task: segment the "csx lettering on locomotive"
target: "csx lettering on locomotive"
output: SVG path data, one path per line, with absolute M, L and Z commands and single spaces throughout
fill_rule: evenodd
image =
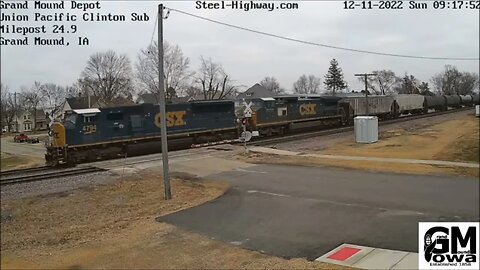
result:
M 311 104 L 303 104 L 299 106 L 299 109 L 300 115 L 315 115 L 316 113 L 316 108 L 317 104 L 313 104 L 309 103 Z
M 178 126 L 182 126 L 186 125 L 186 123 L 183 118 L 186 114 L 186 111 L 176 111 L 172 112 L 167 112 L 166 115 L 166 126 L 169 127 Z M 158 113 L 155 116 L 155 124 L 159 129 L 161 126 L 161 115 L 162 114 Z

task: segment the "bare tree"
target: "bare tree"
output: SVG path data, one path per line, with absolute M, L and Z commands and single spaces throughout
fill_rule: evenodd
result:
M 430 87 L 428 83 L 429 82 L 422 82 L 418 87 L 419 90 L 421 95 L 432 95 L 434 94 L 430 92 Z
M 463 95 L 472 94 L 475 90 L 479 88 L 480 79 L 478 74 L 474 73 L 466 72 L 462 72 L 462 75 L 457 85 L 457 94 Z
M 282 88 L 279 83 L 275 77 L 265 77 L 260 83 L 262 86 L 276 95 L 283 94 L 286 92 L 285 89 Z
M 431 80 L 438 94 L 456 94 L 458 90 L 460 81 L 462 76 L 461 72 L 454 66 L 446 65 L 444 69 L 441 73 L 434 75 Z
M 184 94 L 188 86 L 188 81 L 195 72 L 189 71 L 190 63 L 189 58 L 184 56 L 182 50 L 178 45 L 172 46 L 168 42 L 164 42 L 164 77 L 165 91 L 169 89 L 174 89 L 177 95 L 180 94 Z M 156 42 L 141 50 L 138 56 L 138 61 L 136 65 L 136 73 L 137 81 L 141 90 L 145 89 L 146 91 L 152 93 L 158 93 L 158 80 L 159 76 L 158 63 L 158 45 Z
M 53 83 L 45 83 L 41 89 L 43 98 L 43 103 L 44 107 L 50 110 L 54 111 L 58 109 L 58 108 L 66 98 L 66 92 L 65 88 L 57 85 Z
M 196 82 L 196 88 L 199 89 L 205 100 L 218 99 L 223 99 L 228 96 L 236 94 L 237 87 L 233 83 L 231 77 L 226 73 L 221 65 L 212 61 L 211 59 L 206 59 L 201 56 L 201 66 L 197 74 L 195 82 Z
M 17 103 L 15 100 L 15 96 L 12 97 L 12 93 L 9 92 L 9 88 L 5 85 L 1 83 L 1 109 L 2 123 L 6 124 L 8 133 L 12 131 L 12 127 L 15 122 L 15 116 L 16 118 L 18 108 Z
M 131 65 L 127 55 L 118 55 L 113 51 L 108 51 L 104 53 L 96 53 L 90 56 L 86 67 L 82 73 L 78 82 L 83 92 L 88 95 L 95 95 L 102 104 L 109 104 L 114 99 L 120 96 L 131 97 L 133 90 L 131 76 Z
M 401 80 L 400 84 L 395 87 L 394 89 L 397 93 L 402 94 L 420 94 L 419 87 L 417 86 L 419 83 L 418 79 L 416 79 L 413 75 L 409 75 L 406 73 L 404 77 Z
M 293 88 L 294 93 L 305 94 L 316 94 L 320 92 L 321 79 L 314 76 L 315 75 L 309 75 L 308 77 L 305 75 L 301 75 L 298 80 L 294 83 Z
M 367 82 L 367 86 L 370 92 L 377 94 L 382 94 L 382 95 L 394 93 L 394 89 L 401 81 L 401 79 L 397 77 L 393 71 L 389 70 L 378 70 L 371 72 L 377 75 L 375 76 L 369 76 Z M 364 77 L 358 77 L 358 80 L 364 83 Z
M 82 90 L 81 92 L 81 87 L 77 81 L 71 85 L 67 85 L 63 87 L 65 92 L 65 98 L 77 97 L 81 96 Z
M 27 111 L 31 111 L 33 115 L 33 131 L 36 132 L 37 109 L 38 109 L 40 105 L 44 98 L 43 96 L 44 86 L 44 85 L 37 81 L 35 81 L 32 87 L 29 89 L 22 87 L 22 91 L 21 96 L 22 103 L 25 107 Z

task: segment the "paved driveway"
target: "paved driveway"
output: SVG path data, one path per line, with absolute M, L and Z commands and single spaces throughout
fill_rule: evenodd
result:
M 304 257 L 314 259 L 343 243 L 353 244 L 414 252 L 418 252 L 417 227 L 419 221 L 479 221 L 479 180 L 474 178 L 419 176 L 363 172 L 337 169 L 268 165 L 259 165 L 252 167 L 239 169 L 214 175 L 208 178 L 231 181 L 233 188 L 222 197 L 201 206 L 160 218 L 159 220 L 230 243 L 251 249 L 282 257 Z

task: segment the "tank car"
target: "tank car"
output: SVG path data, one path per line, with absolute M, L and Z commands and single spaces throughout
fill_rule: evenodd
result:
M 446 106 L 450 108 L 460 108 L 462 103 L 461 98 L 459 95 L 445 95 L 446 102 Z
M 471 95 L 460 95 L 461 101 L 461 105 L 466 106 L 471 106 L 473 105 L 472 101 L 473 99 Z
M 446 100 L 444 96 L 440 95 L 435 95 L 433 96 L 425 96 L 425 99 L 424 112 L 428 112 L 429 109 L 432 109 L 436 111 L 443 111 L 447 109 Z

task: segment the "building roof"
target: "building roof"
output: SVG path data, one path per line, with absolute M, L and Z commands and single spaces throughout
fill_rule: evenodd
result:
M 257 83 L 251 87 L 244 92 L 243 92 L 238 95 L 237 95 L 236 99 L 254 99 L 272 97 L 275 95 L 270 91 L 268 90 L 264 87 Z
M 75 113 L 80 114 L 89 114 L 102 112 L 99 109 L 95 108 L 91 108 L 89 109 L 79 109 L 73 110 Z
M 145 103 L 154 104 L 158 104 L 159 99 L 159 95 L 158 94 L 150 93 L 147 93 L 143 94 L 139 94 L 138 99 L 137 97 L 136 103 Z
M 89 106 L 88 97 L 73 97 L 71 98 L 66 98 L 66 102 L 71 106 L 69 107 L 73 110 L 78 109 L 84 109 L 89 108 Z M 90 107 L 98 107 L 98 98 L 94 96 L 90 96 Z
M 36 112 L 36 116 L 35 118 L 37 122 L 41 121 L 45 121 L 46 117 L 45 111 L 42 109 L 37 109 Z M 33 110 L 28 110 L 30 111 L 24 110 L 19 113 L 19 116 L 22 116 L 28 113 L 28 114 L 33 115 Z

